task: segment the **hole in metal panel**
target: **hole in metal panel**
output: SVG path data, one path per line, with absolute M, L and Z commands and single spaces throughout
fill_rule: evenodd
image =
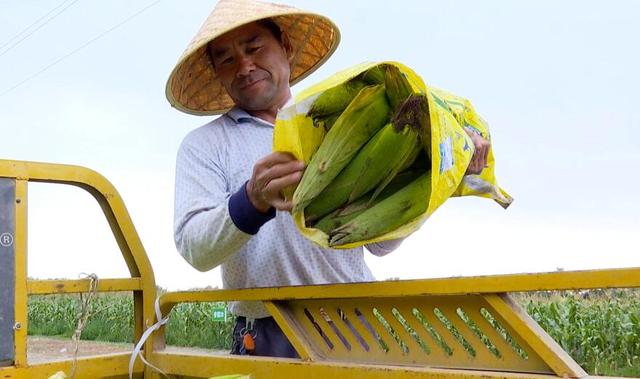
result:
M 324 332 L 320 326 L 315 320 L 312 315 L 307 308 L 304 308 L 304 313 L 314 327 L 314 328 L 319 334 L 323 339 L 327 345 L 329 349 L 333 350 L 334 349 L 334 345 L 333 344 L 328 337 Z
M 319 311 L 319 312 L 324 319 L 328 324 L 333 331 L 338 337 L 347 350 L 351 351 L 351 346 L 344 336 L 337 327 L 334 322 L 325 310 L 321 307 L 320 306 Z
M 478 338 L 485 346 L 497 359 L 502 357 L 500 352 L 497 348 L 486 335 L 477 325 L 469 315 L 461 308 L 457 308 L 456 312 L 460 318 Z
M 482 315 L 492 326 L 498 333 L 522 359 L 528 359 L 528 355 L 509 333 L 486 308 L 483 307 L 479 310 Z
M 344 312 L 339 308 L 337 308 L 337 312 L 339 317 L 349 329 L 351 332 L 356 338 L 365 351 L 369 352 L 370 348 L 367 343 L 364 339 L 358 332 L 348 318 L 345 312 Z
M 385 353 L 389 353 L 389 348 L 385 341 L 381 337 L 358 308 L 355 308 L 354 311 L 360 321 L 364 326 L 371 334 L 373 338 L 377 341 L 379 346 Z
M 405 355 L 409 352 L 409 348 L 406 344 L 395 331 L 377 308 L 373 308 L 373 313 L 380 323 L 387 331 L 393 338 L 397 343 Z
M 437 344 L 437 345 L 441 347 L 445 354 L 451 356 L 453 352 L 452 348 L 448 346 L 448 345 L 440 335 L 435 329 L 428 321 L 426 317 L 417 309 L 413 307 L 412 312 L 414 316 L 420 322 L 424 328 L 432 337 Z
M 472 345 L 465 339 L 453 324 L 444 314 L 438 307 L 434 308 L 434 313 L 439 321 L 444 325 L 468 354 L 473 357 L 476 357 L 476 352 Z
M 426 354 L 430 354 L 431 352 L 429 348 L 424 341 L 415 330 L 397 309 L 392 307 L 392 313 L 399 323 L 404 327 L 408 334 L 412 336 L 416 342 Z

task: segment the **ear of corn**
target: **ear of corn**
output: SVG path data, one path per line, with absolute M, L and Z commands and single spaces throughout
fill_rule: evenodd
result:
M 325 91 L 317 97 L 306 115 L 312 118 L 325 117 L 332 114 L 339 113 L 346 109 L 351 102 L 367 84 L 364 80 L 354 79 L 339 85 L 338 85 Z
M 366 240 L 379 236 L 395 229 L 411 221 L 426 211 L 431 188 L 431 171 L 423 174 L 400 190 L 377 203 L 348 222 L 330 232 L 329 237 L 329 246 L 336 246 L 354 242 Z
M 369 69 L 363 73 L 361 75 L 363 81 L 370 85 L 385 84 L 385 69 L 388 65 L 378 65 Z
M 411 86 L 402 72 L 395 66 L 387 65 L 384 71 L 384 83 L 386 87 L 387 95 L 391 107 L 396 114 L 400 107 L 413 92 Z
M 419 133 L 421 128 L 427 127 L 424 120 L 429 118 L 421 113 L 426 113 L 426 109 L 419 107 L 418 102 L 426 103 L 426 99 L 421 95 L 412 95 L 412 89 L 404 75 L 395 66 L 387 65 L 373 67 L 363 74 L 363 77 L 373 77 L 379 80 L 384 80 L 386 95 L 394 115 L 393 122 L 384 127 L 359 151 L 355 157 L 337 176 L 305 209 L 305 217 L 307 221 L 313 221 L 329 213 L 347 202 L 353 202 L 365 193 L 376 187 L 378 188 L 372 196 L 373 200 L 398 172 L 407 167 L 416 157 L 420 149 Z
M 408 137 L 404 145 L 398 144 L 397 155 L 396 160 L 384 179 L 379 183 L 378 188 L 371 198 L 375 199 L 378 194 L 398 172 L 402 171 L 409 167 L 415 160 L 422 148 L 423 144 L 421 141 L 425 141 L 424 136 L 428 136 L 430 128 L 428 110 L 426 99 L 423 95 L 411 95 L 401 103 L 392 119 L 393 129 L 400 130 L 408 130 L 408 134 L 412 140 L 411 142 Z
M 397 175 L 380 193 L 375 199 L 372 199 L 372 191 L 362 196 L 355 201 L 335 210 L 329 214 L 323 217 L 311 227 L 322 230 L 325 234 L 329 235 L 331 231 L 348 222 L 379 202 L 385 199 L 410 183 L 420 175 L 420 171 L 416 170 L 402 172 Z
M 430 141 L 428 102 L 424 94 L 416 94 L 407 78 L 395 65 L 382 64 L 371 68 L 350 81 L 326 91 L 317 98 L 308 114 L 315 126 L 326 128 L 327 132 L 317 151 L 312 157 L 293 196 L 293 213 L 304 212 L 306 225 L 324 231 L 332 247 L 371 239 L 391 231 L 424 213 L 427 209 L 430 187 L 430 174 L 420 175 L 428 170 L 427 159 L 423 152 L 422 158 L 416 158 L 425 150 L 423 141 Z M 413 166 L 420 168 L 408 184 L 407 176 L 397 174 Z M 353 97 L 352 92 L 367 84 L 358 93 Z M 414 164 L 418 159 L 425 160 L 424 164 Z M 343 103 L 354 97 L 346 108 Z
M 352 202 L 382 183 L 387 184 L 411 156 L 415 157 L 414 151 L 418 151 L 420 147 L 417 133 L 408 125 L 400 130 L 396 130 L 393 124 L 389 123 L 376 133 L 356 155 L 353 159 L 338 175 L 305 209 L 305 218 L 310 222 L 329 213 L 347 202 Z
M 385 94 L 385 89 L 383 85 L 364 87 L 339 117 L 333 126 L 327 133 L 321 145 L 311 159 L 299 184 L 293 196 L 294 212 L 300 212 L 328 185 L 353 158 L 361 147 L 384 125 L 388 122 L 390 110 Z

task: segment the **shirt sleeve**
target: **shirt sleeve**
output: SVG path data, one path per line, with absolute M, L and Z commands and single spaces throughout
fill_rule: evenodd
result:
M 244 188 L 236 189 L 232 195 L 223 165 L 221 154 L 202 145 L 202 141 L 187 135 L 178 152 L 176 164 L 174 215 L 174 238 L 176 246 L 181 255 L 195 268 L 200 271 L 207 271 L 219 265 L 227 258 L 236 252 L 257 232 L 261 225 L 274 216 L 268 214 L 262 217 L 254 217 L 257 211 L 249 202 Z
M 390 240 L 365 245 L 366 249 L 372 254 L 380 257 L 389 254 L 400 246 L 404 239 L 403 237 L 398 239 Z

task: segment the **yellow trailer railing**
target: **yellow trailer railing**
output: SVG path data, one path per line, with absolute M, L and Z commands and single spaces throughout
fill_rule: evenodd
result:
M 159 298 L 161 313 L 167 316 L 178 303 L 248 300 L 263 301 L 302 358 L 293 359 L 179 352 L 165 347 L 163 326 L 144 344 L 144 356 L 149 362 L 176 378 L 205 378 L 229 374 L 247 374 L 254 378 L 317 378 L 330 376 L 345 378 L 589 378 L 586 372 L 522 309 L 510 298 L 509 293 L 534 291 L 640 287 L 640 268 L 489 276 L 232 290 L 195 291 L 166 293 Z M 9 180 L 15 185 L 15 320 L 21 327 L 15 328 L 14 343 L 15 360 L 5 367 L 0 367 L 0 378 L 45 378 L 59 370 L 70 370 L 71 360 L 29 365 L 26 361 L 26 297 L 30 294 L 69 293 L 83 292 L 89 290 L 89 280 L 26 280 L 26 186 L 29 181 L 42 181 L 76 185 L 89 191 L 101 205 L 128 265 L 131 279 L 100 279 L 98 291 L 133 291 L 135 302 L 135 339 L 157 321 L 153 310 L 156 292 L 152 268 L 122 201 L 113 187 L 99 174 L 81 167 L 0 160 L 0 181 Z M 129 354 L 113 354 L 79 359 L 77 378 L 126 378 Z M 158 378 L 162 376 L 137 361 L 134 370 L 134 378 Z

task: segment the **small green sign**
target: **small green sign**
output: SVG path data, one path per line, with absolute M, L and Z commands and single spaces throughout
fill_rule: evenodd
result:
M 213 317 L 213 321 L 218 322 L 226 322 L 227 320 L 227 310 L 226 306 L 222 305 L 221 306 L 217 306 L 213 308 L 213 313 L 212 311 Z

